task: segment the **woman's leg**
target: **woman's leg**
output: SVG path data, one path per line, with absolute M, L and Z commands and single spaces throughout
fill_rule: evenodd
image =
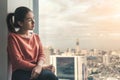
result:
M 13 72 L 12 76 L 12 80 L 30 80 L 31 72 L 31 71 L 18 70 L 17 70 Z
M 49 70 L 43 70 L 39 76 L 36 80 L 58 80 L 58 79 L 54 73 Z
M 12 80 L 30 80 L 31 72 L 31 71 L 17 70 L 14 72 L 13 72 L 12 76 Z M 54 73 L 53 73 L 49 70 L 43 70 L 39 76 L 36 80 L 58 80 L 58 79 Z

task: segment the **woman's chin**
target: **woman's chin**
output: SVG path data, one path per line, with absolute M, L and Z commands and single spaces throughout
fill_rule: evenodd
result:
M 30 30 L 34 30 L 34 26 L 33 28 L 29 29 Z

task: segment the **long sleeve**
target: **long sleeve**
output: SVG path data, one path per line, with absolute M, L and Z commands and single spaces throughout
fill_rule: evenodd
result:
M 39 49 L 38 60 L 39 64 L 40 62 L 44 63 L 46 59 L 46 57 L 44 53 L 42 44 L 40 39 L 38 35 L 37 38 L 38 36 L 39 45 Z

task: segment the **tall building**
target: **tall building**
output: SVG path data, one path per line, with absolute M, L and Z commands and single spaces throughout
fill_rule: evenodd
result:
M 80 53 L 80 50 L 79 39 L 76 39 L 76 55 Z
M 109 65 L 110 59 L 108 54 L 105 54 L 103 57 L 103 62 L 105 65 Z
M 87 58 L 84 56 L 68 56 L 64 55 L 66 56 L 55 55 L 51 55 L 50 58 L 50 63 L 54 65 L 56 70 L 55 73 L 58 77 L 60 80 L 87 80 L 88 73 L 87 70 L 88 72 L 87 67 Z

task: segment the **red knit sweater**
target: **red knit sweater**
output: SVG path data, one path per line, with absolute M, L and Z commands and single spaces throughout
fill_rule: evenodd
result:
M 21 35 L 13 33 L 9 33 L 8 38 L 8 44 L 7 48 L 9 61 L 11 62 L 13 71 L 18 70 L 16 69 L 28 70 L 32 70 L 36 65 L 39 60 L 41 60 L 45 61 L 45 54 L 43 52 L 42 43 L 41 45 L 40 39 L 38 35 L 33 33 L 31 37 L 29 38 L 22 37 Z

